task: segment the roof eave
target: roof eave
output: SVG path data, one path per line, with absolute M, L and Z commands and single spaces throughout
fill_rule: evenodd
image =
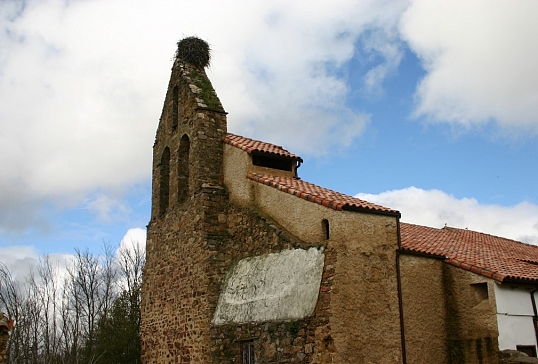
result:
M 411 250 L 404 248 L 400 249 L 398 249 L 398 253 L 403 254 L 417 256 L 441 260 L 445 260 L 447 257 L 443 255 L 439 255 L 431 253 L 418 251 L 414 250 Z
M 347 204 L 342 207 L 342 210 L 347 211 L 356 212 L 360 212 L 388 216 L 395 217 L 399 219 L 401 218 L 401 213 L 398 211 L 392 211 L 378 210 L 365 207 L 355 206 L 349 205 Z
M 500 282 L 503 284 L 511 284 L 526 285 L 535 287 L 538 286 L 538 280 L 534 279 L 526 278 L 518 278 L 506 277 Z
M 269 152 L 257 150 L 248 151 L 246 152 L 252 155 L 265 156 L 269 156 L 276 159 L 287 160 L 298 161 L 302 163 L 303 163 L 303 159 L 301 157 L 295 156 L 289 156 L 281 155 L 273 152 Z

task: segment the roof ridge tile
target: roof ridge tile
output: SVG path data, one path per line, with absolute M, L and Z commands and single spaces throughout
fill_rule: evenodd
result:
M 300 161 L 302 164 L 303 159 L 299 156 L 292 153 L 282 147 L 282 146 L 249 138 L 229 133 L 222 138 L 223 142 L 238 148 L 245 151 L 250 154 L 254 152 L 262 153 L 266 153 L 276 155 L 280 157 L 290 158 L 294 160 Z
M 435 228 L 401 222 L 400 226 L 402 249 L 406 251 L 415 252 L 435 256 L 442 255 L 446 256 L 445 262 L 468 271 L 503 282 L 507 279 L 538 283 L 538 246 L 528 244 L 505 238 L 466 229 L 452 228 Z

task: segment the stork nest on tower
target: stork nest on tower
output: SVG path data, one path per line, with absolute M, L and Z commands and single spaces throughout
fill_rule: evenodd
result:
M 199 68 L 204 68 L 209 66 L 210 62 L 210 48 L 209 44 L 205 41 L 199 38 L 194 36 L 190 36 L 178 41 L 177 46 L 175 57 L 180 59 L 187 63 L 195 66 Z

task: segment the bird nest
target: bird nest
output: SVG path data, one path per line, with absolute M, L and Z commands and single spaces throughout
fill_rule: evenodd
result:
M 185 62 L 200 68 L 204 68 L 210 65 L 210 48 L 209 44 L 205 41 L 195 36 L 190 36 L 178 41 L 177 46 L 176 54 L 175 56 Z

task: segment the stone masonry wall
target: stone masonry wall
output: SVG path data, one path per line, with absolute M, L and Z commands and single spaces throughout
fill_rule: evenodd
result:
M 396 251 L 398 247 L 397 225 L 398 217 L 347 211 L 337 211 L 282 192 L 274 188 L 244 178 L 249 165 L 235 161 L 248 161 L 247 153 L 225 146 L 224 178 L 229 189 L 231 201 L 259 212 L 262 216 L 270 216 L 289 236 L 293 236 L 314 246 L 321 243 L 332 254 L 331 263 L 326 263 L 325 272 L 330 271 L 332 276 L 330 288 L 326 288 L 330 294 L 326 296 L 330 306 L 330 330 L 317 333 L 318 342 L 330 342 L 330 351 L 324 350 L 322 355 L 336 363 L 374 362 L 391 364 L 401 362 L 402 358 L 398 295 L 396 272 Z M 324 233 L 324 220 L 330 225 L 330 236 L 328 240 Z M 371 350 L 372 346 L 383 347 L 383 350 Z
M 149 223 L 141 309 L 142 359 L 144 363 L 213 363 L 236 362 L 238 353 L 237 339 L 255 338 L 260 362 L 274 363 L 305 362 L 330 362 L 333 348 L 329 323 L 331 280 L 334 273 L 334 253 L 329 247 L 325 251 L 325 264 L 319 298 L 314 315 L 297 322 L 269 322 L 257 325 L 229 325 L 211 326 L 211 320 L 217 304 L 224 277 L 231 264 L 245 257 L 274 253 L 287 249 L 306 249 L 313 246 L 320 247 L 320 243 L 307 243 L 293 238 L 254 211 L 230 204 L 222 176 L 223 145 L 222 138 L 226 132 L 226 118 L 220 105 L 217 110 L 209 110 L 203 100 L 199 98 L 191 75 L 194 68 L 176 61 L 173 70 L 154 146 L 152 199 L 152 217 Z M 180 179 L 185 173 L 178 161 L 183 157 L 180 142 L 187 137 L 190 143 L 188 163 L 188 191 L 186 200 L 180 198 Z M 170 156 L 168 166 L 163 170 L 162 160 L 168 147 Z M 163 193 L 163 180 L 167 181 L 168 195 Z M 174 104 L 174 96 L 180 99 L 179 105 Z M 178 115 L 177 126 L 173 119 L 176 111 Z M 168 179 L 161 178 L 166 172 Z M 164 195 L 166 204 L 161 204 Z
M 226 132 L 226 116 L 203 70 L 194 67 L 176 60 L 173 68 L 154 147 L 152 201 L 152 216 L 149 224 L 146 251 L 146 261 L 142 292 L 141 315 L 142 359 L 144 363 L 209 363 L 209 326 L 212 314 L 211 310 L 218 298 L 215 279 L 220 280 L 210 263 L 219 243 L 225 235 L 226 225 L 219 222 L 219 217 L 226 208 L 227 196 L 222 180 L 222 138 Z M 168 149 L 170 157 L 168 164 L 164 169 L 162 161 Z M 188 148 L 181 148 L 182 140 L 188 140 Z M 187 163 L 180 163 L 183 158 Z
M 444 283 L 441 272 L 444 264 L 443 260 L 421 257 L 412 255 L 402 254 L 400 255 L 404 313 L 405 333 L 407 358 L 409 363 L 417 363 L 421 362 L 443 364 L 448 364 L 446 317 L 447 319 L 447 312 Z
M 449 358 L 449 363 L 490 364 L 499 363 L 498 332 L 496 319 L 495 300 L 493 280 L 484 277 L 448 264 L 444 264 L 442 273 L 445 286 L 447 303 L 447 319 Z M 474 286 L 477 284 L 487 284 L 488 298 L 477 297 Z
M 143 363 L 204 363 L 204 350 L 208 350 L 208 320 L 210 316 L 206 287 L 209 283 L 204 262 L 208 260 L 210 252 L 207 247 L 204 231 L 201 229 L 203 216 L 203 212 L 193 207 L 167 214 L 167 219 L 148 228 L 148 236 L 146 248 L 147 261 L 144 273 L 144 282 L 141 312 L 142 318 L 141 326 L 143 359 Z
M 395 256 L 397 245 L 397 217 L 346 211 L 336 211 L 301 199 L 246 179 L 244 174 L 236 169 L 226 181 L 226 170 L 223 166 L 224 150 L 222 139 L 226 132 L 226 116 L 203 70 L 175 61 L 154 146 L 151 220 L 149 224 L 141 308 L 142 363 L 234 363 L 238 361 L 240 341 L 249 339 L 254 343 L 257 363 L 401 363 L 401 350 Z M 265 322 L 256 324 L 211 324 L 226 273 L 232 265 L 242 259 L 290 249 L 306 249 L 323 248 L 325 259 L 318 299 L 313 315 L 294 321 Z M 330 222 L 330 239 L 323 232 L 323 221 Z M 241 158 L 229 161 L 228 166 L 235 166 Z M 245 192 L 245 198 L 237 198 L 236 191 Z
M 254 324 L 235 324 L 211 325 L 211 354 L 213 363 L 238 363 L 239 343 L 243 340 L 254 340 L 257 363 L 331 363 L 334 349 L 330 326 L 330 294 L 334 276 L 335 252 L 329 248 L 325 248 L 325 264 L 318 301 L 313 315 L 297 321 L 269 322 Z M 220 266 L 219 276 L 223 277 L 226 270 L 235 262 L 246 257 L 275 253 L 290 249 L 306 249 L 312 247 L 320 247 L 320 245 L 303 242 L 287 234 L 272 221 L 264 218 L 250 210 L 230 205 L 225 217 L 229 234 L 229 244 L 223 247 L 214 258 L 215 266 Z
M 441 260 L 406 254 L 401 254 L 401 264 L 405 330 L 408 362 L 420 362 L 482 364 L 499 363 L 499 357 L 497 339 L 498 335 L 496 321 L 493 281 L 486 278 L 445 263 Z

